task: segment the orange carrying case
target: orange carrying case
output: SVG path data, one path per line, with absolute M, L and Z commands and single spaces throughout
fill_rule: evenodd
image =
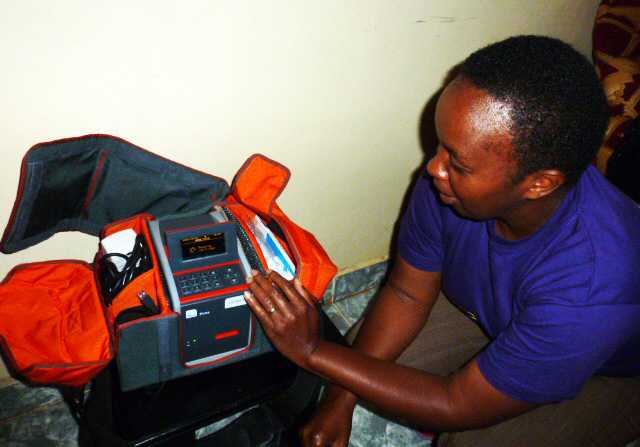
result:
M 0 251 L 9 254 L 36 244 L 59 231 L 79 231 L 103 238 L 119 230 L 130 228 L 146 240 L 151 253 L 152 267 L 131 281 L 111 300 L 105 300 L 99 273 L 103 252 L 99 249 L 92 264 L 77 260 L 57 260 L 17 265 L 0 284 L 0 346 L 6 363 L 14 375 L 33 383 L 83 386 L 116 358 L 120 387 L 125 391 L 199 372 L 262 354 L 273 349 L 258 323 L 249 350 L 211 363 L 188 368 L 179 360 L 179 316 L 171 309 L 147 225 L 150 220 L 207 213 L 214 206 L 223 206 L 251 240 L 257 270 L 264 270 L 266 261 L 247 224 L 257 215 L 267 224 L 288 252 L 296 267 L 296 275 L 319 302 L 337 269 L 313 235 L 297 225 L 281 210 L 276 201 L 288 182 L 291 173 L 286 167 L 261 155 L 250 156 L 236 175 L 230 188 L 224 180 L 165 159 L 121 139 L 106 135 L 89 135 L 39 144 L 29 150 L 23 160 L 17 197 L 0 245 Z M 151 299 L 151 303 L 140 298 L 141 290 Z

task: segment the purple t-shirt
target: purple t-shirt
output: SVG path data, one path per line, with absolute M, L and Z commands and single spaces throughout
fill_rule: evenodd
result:
M 493 341 L 477 357 L 479 367 L 485 377 L 494 387 L 513 398 L 534 403 L 543 403 L 574 398 L 588 378 L 595 374 L 614 376 L 640 376 L 640 208 L 614 187 L 594 167 L 589 167 L 550 219 L 533 235 L 519 241 L 507 241 L 495 233 L 495 220 L 479 222 L 461 218 L 449 207 L 441 203 L 430 179 L 424 178 L 417 182 L 402 222 L 399 237 L 399 251 L 402 258 L 418 269 L 442 272 L 442 289 L 449 298 L 464 311 L 473 316 Z

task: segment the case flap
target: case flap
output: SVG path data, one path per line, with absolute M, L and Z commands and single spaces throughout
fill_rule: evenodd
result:
M 322 246 L 317 240 L 314 235 L 296 224 L 279 208 L 275 203 L 272 212 L 273 221 L 272 226 L 276 225 L 280 228 L 286 239 L 296 261 L 297 267 L 297 271 L 296 275 L 308 291 L 315 297 L 317 301 L 321 301 L 328 285 L 337 273 L 337 267 L 332 261 Z
M 283 190 L 290 179 L 290 171 L 283 165 L 260 154 L 256 154 L 249 158 L 238 172 L 232 184 L 232 194 L 234 198 L 264 218 L 272 231 L 285 239 L 294 256 L 297 270 L 296 274 L 307 289 L 318 301 L 322 300 L 326 288 L 337 272 L 337 268 L 323 248 L 313 235 L 293 222 L 277 205 L 276 200 Z
M 159 217 L 177 214 L 202 213 L 210 209 L 212 202 L 222 199 L 228 194 L 229 186 L 225 180 L 193 169 L 156 155 L 119 138 L 107 135 L 89 135 L 81 137 L 40 143 L 29 150 L 23 159 L 18 190 L 11 217 L 0 243 L 0 252 L 12 253 L 36 244 L 61 231 L 79 231 L 97 236 L 105 224 L 143 212 L 147 212 Z
M 232 194 L 242 203 L 264 217 L 270 217 L 272 207 L 276 200 L 288 183 L 290 176 L 290 171 L 283 165 L 260 154 L 255 154 L 249 157 L 237 173 L 232 183 Z

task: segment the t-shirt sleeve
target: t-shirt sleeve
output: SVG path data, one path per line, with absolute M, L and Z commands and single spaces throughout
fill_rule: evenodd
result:
M 398 250 L 401 257 L 410 264 L 419 269 L 429 271 L 441 271 L 443 254 L 442 219 L 441 208 L 430 181 L 425 178 L 421 178 L 416 183 L 406 210 L 402 218 L 398 238 Z
M 585 383 L 616 350 L 627 337 L 637 331 L 634 321 L 638 321 L 639 310 L 637 305 L 619 305 L 570 306 L 559 303 L 541 303 L 527 307 L 477 358 L 479 367 L 484 376 L 495 388 L 516 399 L 539 404 L 570 399 L 574 398 Z

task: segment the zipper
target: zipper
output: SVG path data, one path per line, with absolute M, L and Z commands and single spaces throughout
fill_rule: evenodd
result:
M 251 268 L 265 274 L 266 271 L 247 233 L 239 219 L 225 206 L 220 206 L 229 220 L 236 224 L 236 232 Z

